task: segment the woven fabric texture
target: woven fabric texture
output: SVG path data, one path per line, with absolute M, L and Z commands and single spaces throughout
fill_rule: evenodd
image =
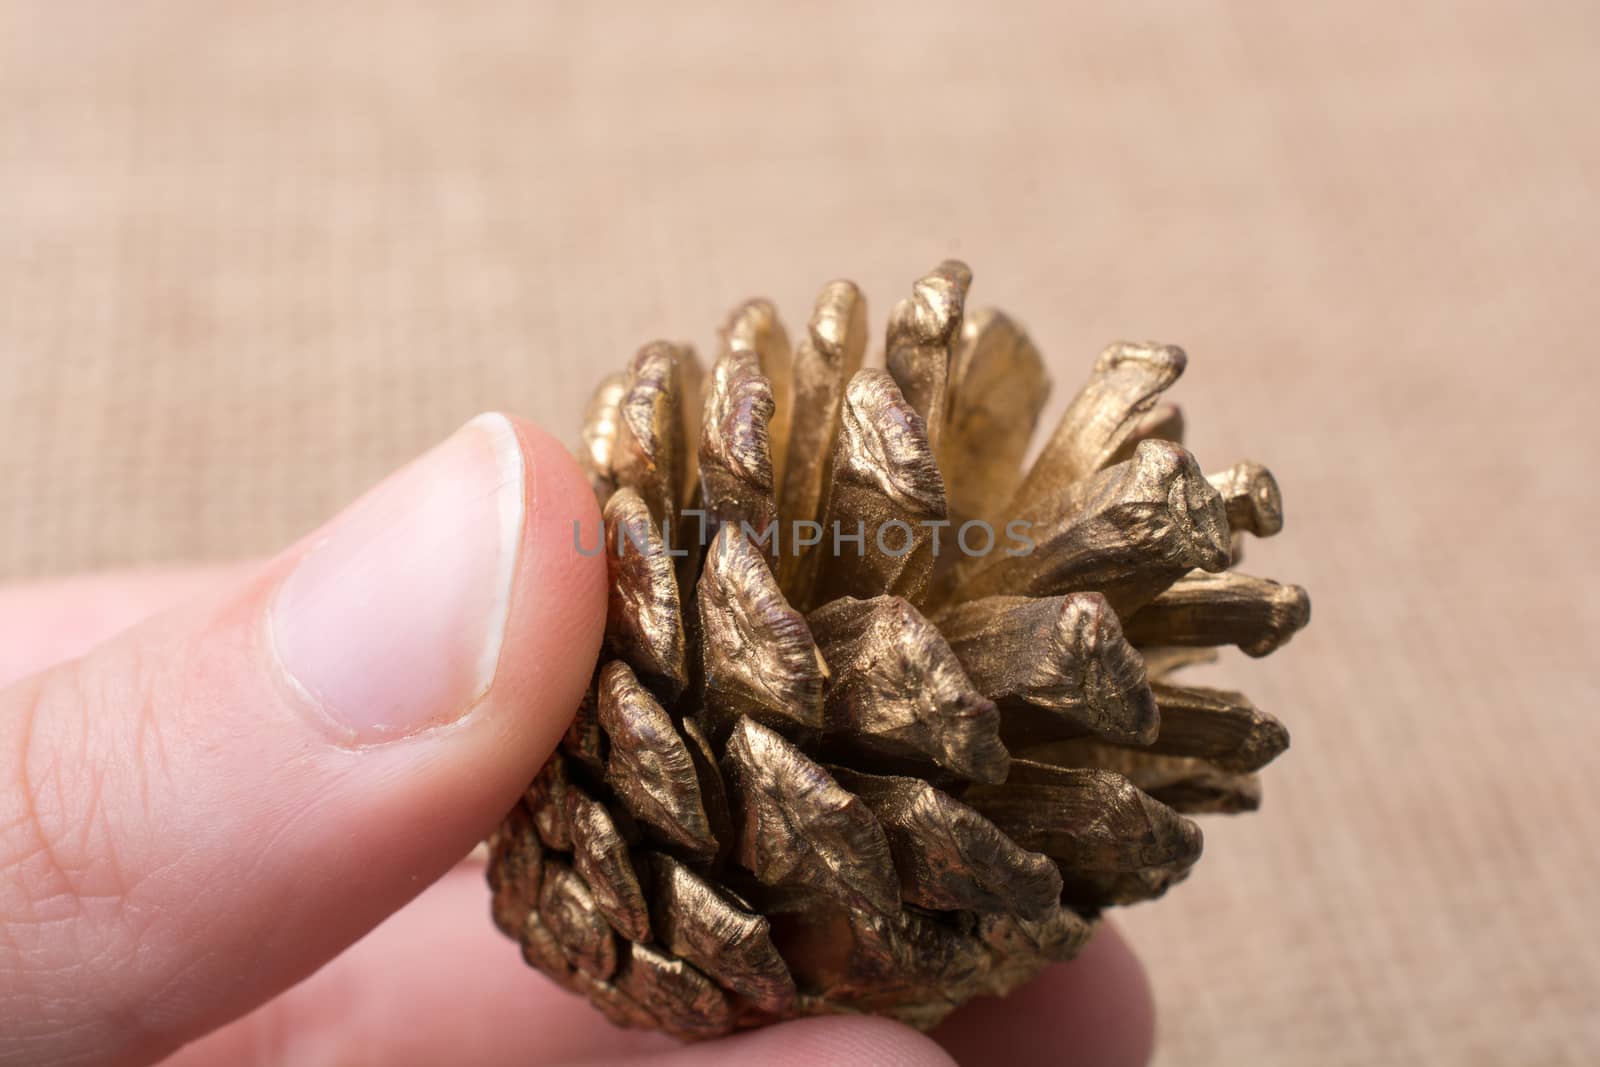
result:
M 747 295 L 770 295 L 797 327 L 820 283 L 843 273 L 866 287 L 876 325 L 917 274 L 949 254 L 976 270 L 974 299 L 1018 314 L 1047 354 L 1057 383 L 1045 417 L 1057 415 L 1102 345 L 1121 336 L 1182 344 L 1192 359 L 1178 390 L 1203 465 L 1260 459 L 1286 489 L 1286 534 L 1250 547 L 1246 571 L 1303 583 L 1314 595 L 1313 627 L 1266 662 L 1228 658 L 1207 677 L 1235 682 L 1294 731 L 1258 817 L 1206 822 L 1207 855 L 1188 885 L 1122 919 L 1154 976 L 1164 1064 L 1566 1063 L 1600 1058 L 1599 816 L 1590 792 L 1599 743 L 1596 432 L 1589 393 L 1600 250 L 1599 10 L 1592 4 L 1085 5 L 706 5 L 57 3 L 0 3 L 0 578 L 267 553 L 480 409 L 505 408 L 571 437 L 590 382 L 656 335 L 710 345 L 723 312 Z

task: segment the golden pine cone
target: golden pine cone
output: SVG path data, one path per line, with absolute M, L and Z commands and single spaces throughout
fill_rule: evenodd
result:
M 1156 402 L 1186 366 L 1179 348 L 1113 343 L 1024 477 L 1023 458 L 1050 382 L 1023 329 L 1000 311 L 963 315 L 970 270 L 948 260 L 918 282 L 890 316 L 884 369 L 864 369 L 866 303 L 852 282 L 829 283 L 795 352 L 771 304 L 752 300 L 732 313 L 708 379 L 689 347 L 656 341 L 598 388 L 586 414 L 580 455 L 602 503 L 611 590 L 606 643 L 591 689 L 562 744 L 490 841 L 494 919 L 534 967 L 589 997 L 616 1022 L 698 1039 L 805 1014 L 872 1011 L 927 1028 L 974 994 L 1002 995 L 1083 946 L 1102 907 L 1156 897 L 1187 874 L 1201 852 L 1201 831 L 1184 813 L 1249 811 L 1260 803 L 1256 771 L 1288 746 L 1284 726 L 1236 693 L 1168 684 L 1168 674 L 1226 644 L 1263 656 L 1309 620 L 1304 590 L 1232 572 L 1241 532 L 1270 536 L 1282 526 L 1278 488 L 1264 467 L 1244 462 L 1207 477 L 1182 447 L 1178 409 Z M 593 531 L 579 550 L 600 551 Z

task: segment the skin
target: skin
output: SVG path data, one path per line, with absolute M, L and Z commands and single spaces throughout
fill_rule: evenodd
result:
M 1106 925 L 1078 961 L 1054 967 L 1007 1001 L 976 1000 L 927 1036 L 881 1018 L 815 1018 L 695 1046 L 613 1027 L 584 1003 L 533 973 L 489 922 L 481 862 L 462 858 L 488 833 L 556 743 L 593 660 L 604 618 L 604 563 L 553 551 L 556 523 L 531 523 L 517 569 L 501 667 L 480 706 L 439 733 L 367 749 L 328 748 L 251 640 L 274 592 L 314 540 L 310 536 L 267 562 L 57 580 L 0 588 L 0 1063 L 225 1064 L 734 1064 L 1135 1064 L 1147 1063 L 1153 1038 L 1152 1006 L 1143 971 L 1113 926 Z M 578 512 L 593 506 L 587 486 L 560 446 L 534 426 L 516 424 L 539 508 Z

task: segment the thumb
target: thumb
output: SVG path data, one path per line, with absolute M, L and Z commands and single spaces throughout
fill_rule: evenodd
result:
M 80 659 L 0 693 L 0 1062 L 149 1062 L 303 978 L 437 878 L 491 829 L 553 748 L 591 675 L 605 614 L 605 561 L 577 552 L 574 521 L 592 538 L 599 519 L 592 491 L 560 446 L 531 425 L 481 416 L 225 595 L 156 618 Z

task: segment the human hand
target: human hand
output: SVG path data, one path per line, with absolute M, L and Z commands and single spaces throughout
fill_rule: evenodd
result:
M 615 1029 L 584 1002 L 533 973 L 491 925 L 481 865 L 460 859 L 493 828 L 555 745 L 591 674 L 605 617 L 605 561 L 572 550 L 572 521 L 599 522 L 591 490 L 558 443 L 528 424 L 485 416 L 388 480 L 325 526 L 265 564 L 165 574 L 77 579 L 0 590 L 0 712 L 0 1063 L 147 1063 L 175 1053 L 178 1064 L 460 1063 L 825 1064 L 1138 1064 L 1149 1056 L 1150 1001 L 1138 963 L 1108 927 L 1075 963 L 1054 967 L 1012 998 L 970 1003 L 928 1038 L 887 1020 L 859 1017 L 814 1018 L 689 1047 L 656 1034 Z

